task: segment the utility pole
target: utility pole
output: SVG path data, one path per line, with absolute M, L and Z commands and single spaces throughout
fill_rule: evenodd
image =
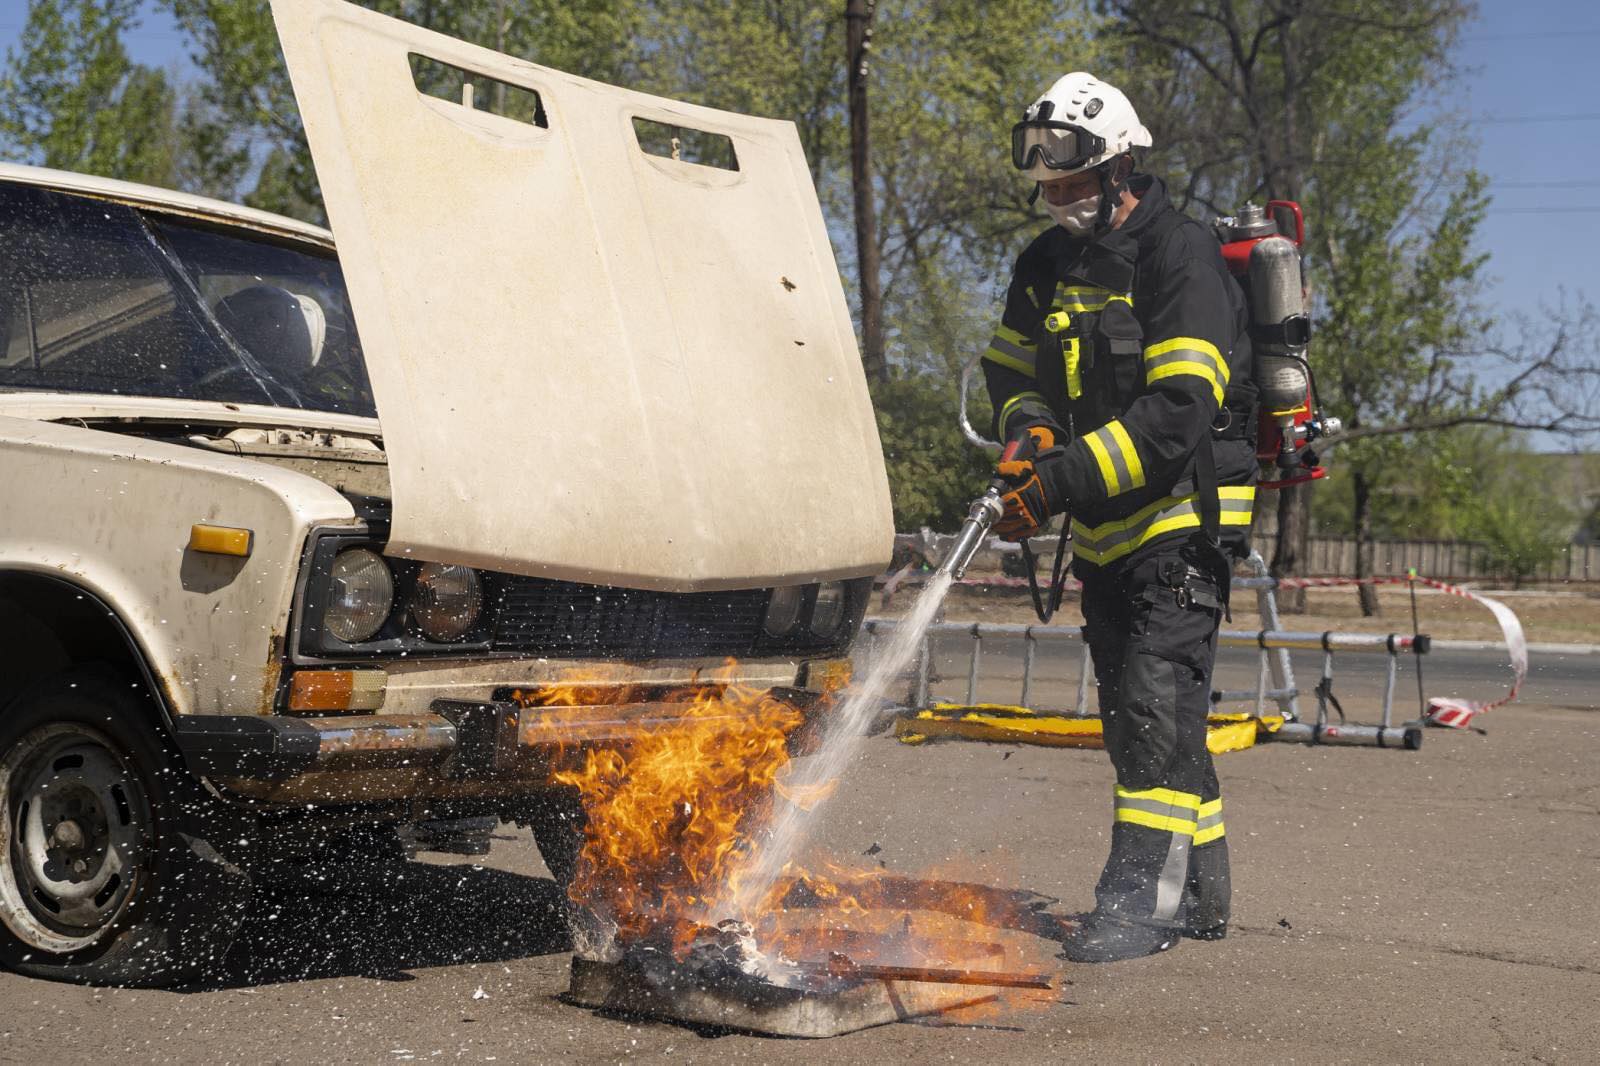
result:
M 881 267 L 870 161 L 867 80 L 872 21 L 875 13 L 875 0 L 847 0 L 845 16 L 847 23 L 846 39 L 852 182 L 856 231 L 863 343 L 862 359 L 869 382 L 887 380 L 882 315 Z
M 505 8 L 505 0 L 497 0 L 495 10 L 495 52 L 505 54 L 505 48 L 507 24 Z M 495 93 L 494 110 L 496 114 L 506 115 L 505 83 L 497 79 L 495 85 Z
M 1299 202 L 1304 188 L 1299 122 L 1302 85 L 1299 69 L 1300 56 L 1294 19 L 1299 12 L 1294 8 L 1283 20 L 1277 31 L 1277 43 L 1283 68 L 1283 91 L 1282 140 L 1277 152 L 1273 152 L 1270 140 L 1266 141 L 1263 161 L 1269 197 Z M 1279 489 L 1277 503 L 1278 526 L 1270 568 L 1274 577 L 1292 577 L 1300 575 L 1307 561 L 1311 518 L 1311 484 L 1303 483 Z M 1307 610 L 1305 589 L 1286 589 L 1280 594 L 1279 605 L 1286 613 L 1301 613 Z

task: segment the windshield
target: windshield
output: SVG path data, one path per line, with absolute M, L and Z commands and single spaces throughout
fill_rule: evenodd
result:
M 368 416 L 376 413 L 339 266 L 335 257 L 143 214 L 127 206 L 19 185 L 0 185 L 0 389 L 21 389 L 250 403 Z

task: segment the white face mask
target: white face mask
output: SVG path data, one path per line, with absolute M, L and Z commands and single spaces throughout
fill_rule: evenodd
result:
M 1081 237 L 1089 235 L 1092 231 L 1098 218 L 1101 199 L 1099 193 L 1065 205 L 1055 205 L 1044 199 L 1045 209 L 1055 222 L 1075 236 Z

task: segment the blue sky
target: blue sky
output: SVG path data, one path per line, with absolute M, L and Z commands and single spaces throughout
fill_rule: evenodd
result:
M 1476 159 L 1462 159 L 1462 166 L 1475 164 L 1489 175 L 1495 202 L 1479 234 L 1479 247 L 1491 255 L 1486 296 L 1498 306 L 1532 310 L 1554 298 L 1559 287 L 1600 300 L 1600 259 L 1593 247 L 1600 238 L 1600 66 L 1594 52 L 1600 45 L 1600 4 L 1590 0 L 1482 0 L 1479 16 L 1465 31 L 1457 55 L 1466 73 L 1456 103 L 1465 114 L 1485 120 Z M 127 41 L 134 58 L 147 64 L 186 66 L 183 37 L 167 16 L 147 4 L 147 17 Z M 0 50 L 14 46 L 22 29 L 24 0 L 5 0 L 0 20 Z

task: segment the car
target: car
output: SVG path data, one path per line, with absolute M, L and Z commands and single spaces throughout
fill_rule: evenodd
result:
M 252 877 L 283 853 L 347 862 L 400 846 L 478 851 L 498 818 L 529 824 L 554 876 L 571 878 L 583 819 L 571 794 L 551 784 L 554 752 L 582 751 L 673 720 L 680 688 L 729 684 L 778 693 L 814 715 L 826 714 L 818 694 L 848 676 L 849 650 L 894 537 L 883 460 L 842 287 L 793 125 L 677 103 L 530 65 L 334 0 L 278 0 L 274 8 L 332 229 L 178 192 L 0 163 L 0 966 L 40 977 L 113 984 L 179 984 L 216 965 L 249 907 Z

